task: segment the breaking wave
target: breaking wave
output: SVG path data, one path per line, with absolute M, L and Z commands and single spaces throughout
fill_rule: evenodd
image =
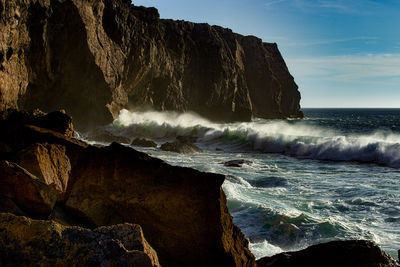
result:
M 346 133 L 337 128 L 324 126 L 317 126 L 310 121 L 304 120 L 270 120 L 256 119 L 251 122 L 241 123 L 227 123 L 221 124 L 211 122 L 193 113 L 159 112 L 152 111 L 144 112 L 131 112 L 127 110 L 121 110 L 119 117 L 113 123 L 112 130 L 118 134 L 130 137 L 145 137 L 157 140 L 170 139 L 180 135 L 189 135 L 198 137 L 198 143 L 206 149 L 214 149 L 218 147 L 230 152 L 241 151 L 254 151 L 264 153 L 279 153 L 299 158 L 320 160 L 339 161 L 350 161 L 368 163 L 374 163 L 400 169 L 400 134 L 387 130 L 378 130 L 367 133 Z

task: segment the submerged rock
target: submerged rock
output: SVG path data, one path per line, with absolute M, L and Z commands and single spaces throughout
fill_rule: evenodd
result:
M 131 145 L 135 146 L 146 147 L 152 147 L 156 148 L 157 146 L 157 145 L 154 141 L 142 138 L 136 138 L 132 141 Z
M 242 167 L 243 164 L 251 165 L 252 163 L 252 162 L 248 160 L 241 159 L 239 160 L 232 160 L 222 163 L 225 165 L 223 166 L 230 167 Z
M 104 129 L 100 128 L 96 128 L 88 133 L 87 138 L 88 140 L 93 141 L 106 143 L 110 143 L 115 142 L 127 144 L 131 143 L 131 141 L 128 137 L 114 135 L 114 134 Z
M 198 147 L 194 144 L 189 142 L 184 142 L 177 140 L 178 141 L 170 142 L 169 142 L 162 144 L 160 148 L 161 150 L 175 152 L 185 154 L 196 153 L 203 152 L 203 150 Z
M 396 261 L 384 252 L 375 244 L 371 241 L 361 240 L 351 240 L 347 241 L 334 241 L 326 243 L 314 245 L 302 250 L 293 252 L 286 252 L 275 255 L 271 257 L 265 257 L 257 260 L 257 266 L 262 267 L 273 267 L 308 266 L 315 267 L 320 266 L 335 267 L 339 266 L 344 267 L 353 267 L 357 266 L 362 267 L 374 267 L 379 266 L 396 267 L 400 266 Z
M 24 217 L 20 217 L 9 214 L 0 213 L 0 262 L 23 266 L 33 265 L 42 266 L 74 266 L 78 265 L 87 266 L 130 266 L 147 267 L 160 266 L 156 252 L 152 248 L 145 239 L 140 225 L 130 224 L 122 224 L 99 228 L 92 230 L 76 227 L 67 227 L 52 221 L 34 220 Z

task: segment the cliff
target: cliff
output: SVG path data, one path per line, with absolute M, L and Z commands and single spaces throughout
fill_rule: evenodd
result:
M 193 111 L 212 120 L 221 121 L 248 121 L 251 117 L 274 118 L 301 117 L 298 88 L 288 70 L 276 44 L 264 43 L 254 36 L 243 36 L 218 26 L 160 19 L 157 9 L 132 6 L 129 0 L 51 0 L 24 1 L 20 0 L 0 0 L 0 111 L 9 108 L 32 109 L 39 108 L 45 111 L 64 109 L 72 115 L 78 127 L 84 128 L 107 123 L 117 116 L 120 109 L 152 108 L 159 110 Z

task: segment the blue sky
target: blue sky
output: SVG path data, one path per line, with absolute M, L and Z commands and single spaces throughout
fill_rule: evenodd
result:
M 384 0 L 380 1 L 366 0 L 204 0 L 133 0 L 134 5 L 153 6 L 158 9 L 162 18 L 182 19 L 195 22 L 206 22 L 212 25 L 227 27 L 240 34 L 257 36 L 267 42 L 276 42 L 302 94 L 301 106 L 306 107 L 400 107 L 400 0 Z

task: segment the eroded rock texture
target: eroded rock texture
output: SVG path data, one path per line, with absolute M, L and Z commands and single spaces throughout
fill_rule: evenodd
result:
M 141 227 L 138 225 L 125 223 L 108 227 L 102 227 L 92 230 L 76 227 L 71 227 L 65 226 L 53 221 L 35 220 L 24 217 L 18 217 L 14 215 L 5 213 L 0 213 L 0 261 L 7 266 L 120 266 L 130 266 L 147 267 L 160 266 L 156 252 L 150 246 L 145 239 Z
M 253 116 L 267 118 L 302 117 L 299 107 L 300 94 L 294 81 L 288 70 L 276 44 L 263 42 L 256 37 L 239 35 L 220 27 L 181 21 L 161 20 L 156 9 L 132 6 L 129 0 L 65 0 L 38 0 L 34 1 L 12 0 L 1 0 L 0 5 L 0 108 L 18 107 L 25 109 L 40 108 L 46 111 L 65 109 L 82 129 L 110 122 L 118 113 L 121 108 L 132 108 L 151 107 L 158 110 L 194 111 L 210 119 L 225 121 L 247 121 Z

